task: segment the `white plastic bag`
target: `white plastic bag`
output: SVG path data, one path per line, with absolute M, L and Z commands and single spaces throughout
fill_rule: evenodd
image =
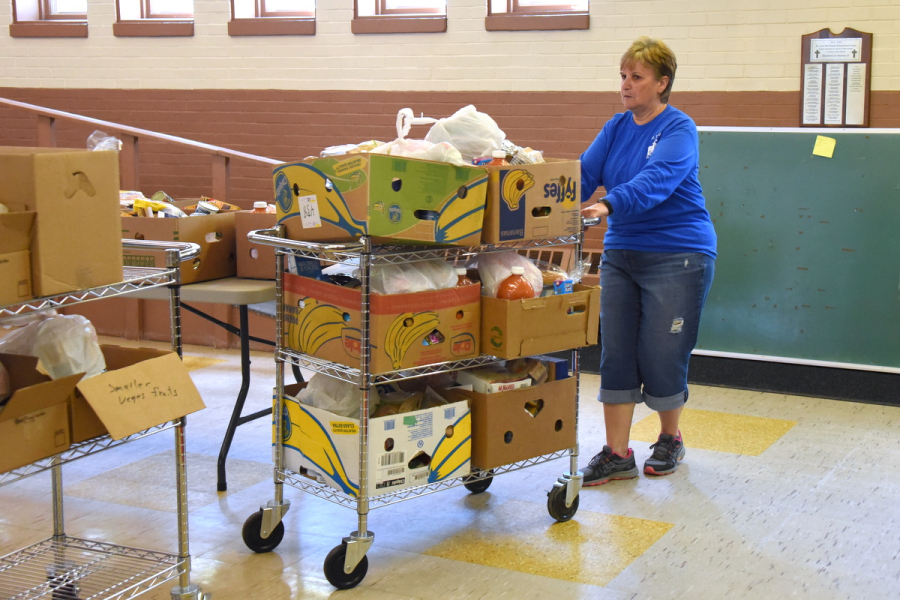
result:
M 96 129 L 87 139 L 87 150 L 94 151 L 113 150 L 117 151 L 121 150 L 122 142 L 118 139 L 109 135 L 104 132 Z
M 106 370 L 105 360 L 97 340 L 95 329 L 88 319 L 80 315 L 62 315 L 54 314 L 44 318 L 30 322 L 0 339 L 0 353 L 12 354 L 38 357 L 38 368 L 46 373 L 53 379 L 57 379 L 78 373 L 85 373 L 85 379 L 99 374 Z
M 496 297 L 498 288 L 501 282 L 512 274 L 511 269 L 514 265 L 524 267 L 524 276 L 532 286 L 535 297 L 539 296 L 543 287 L 543 279 L 540 271 L 530 259 L 513 251 L 486 253 L 478 256 L 478 262 L 477 266 L 482 285 L 482 296 Z
M 489 115 L 478 111 L 473 105 L 468 105 L 451 116 L 437 121 L 426 135 L 425 140 L 434 143 L 447 142 L 458 150 L 467 164 L 472 164 L 473 159 L 477 157 L 490 156 L 493 150 L 500 150 L 506 135 Z
M 337 415 L 352 418 L 359 419 L 360 414 L 361 400 L 360 390 L 356 384 L 336 379 L 323 374 L 316 373 L 311 378 L 306 387 L 298 394 L 297 398 L 301 403 L 330 412 Z M 374 387 L 370 391 L 369 408 L 369 415 L 373 414 L 378 402 L 378 394 Z
M 406 138 L 410 131 L 412 125 L 436 123 L 436 119 L 428 117 L 414 117 L 411 109 L 405 108 L 398 112 L 396 127 L 398 136 L 396 140 L 386 143 L 369 151 L 374 154 L 382 154 L 449 163 L 459 166 L 470 165 L 471 161 L 466 162 L 453 144 Z
M 441 259 L 394 264 L 376 265 L 371 268 L 371 290 L 378 294 L 400 294 L 451 288 L 456 286 L 458 279 L 453 265 Z M 358 272 L 353 275 L 359 279 Z

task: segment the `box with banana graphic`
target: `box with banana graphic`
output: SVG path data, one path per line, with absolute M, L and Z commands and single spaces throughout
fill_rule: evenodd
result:
M 369 310 L 370 336 L 370 372 L 375 374 L 430 364 L 474 357 L 480 355 L 481 285 L 474 284 L 449 289 L 390 295 L 371 294 Z M 307 277 L 284 274 L 284 344 L 293 350 L 359 369 L 361 346 L 361 292 Z
M 399 243 L 474 246 L 480 243 L 488 181 L 486 171 L 483 167 L 456 166 L 446 163 L 374 154 L 354 154 L 323 158 L 310 158 L 298 163 L 279 165 L 273 169 L 274 188 L 278 222 L 285 224 L 288 238 L 309 241 L 353 241 L 364 235 L 372 236 L 376 243 Z
M 369 419 L 368 495 L 373 496 L 462 476 L 470 472 L 471 442 L 471 416 L 467 401 L 463 400 L 429 409 Z M 289 386 L 284 397 L 283 424 L 282 433 L 286 468 L 296 472 L 303 468 L 314 471 L 323 477 L 328 485 L 353 497 L 359 495 L 359 420 L 341 416 L 303 404 L 287 393 L 299 391 L 295 386 Z
M 487 167 L 489 174 L 489 186 L 482 239 L 483 243 L 497 243 L 568 236 L 580 233 L 581 227 L 580 160 L 547 159 L 546 163 Z

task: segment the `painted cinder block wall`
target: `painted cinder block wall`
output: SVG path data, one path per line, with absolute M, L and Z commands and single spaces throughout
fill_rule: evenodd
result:
M 315 36 L 228 37 L 229 0 L 194 0 L 195 36 L 177 38 L 116 38 L 111 34 L 116 12 L 114 0 L 88 1 L 89 38 L 10 38 L 11 2 L 0 2 L 0 96 L 192 139 L 285 161 L 302 158 L 330 145 L 374 139 L 392 140 L 397 110 L 406 106 L 431 116 L 447 116 L 468 103 L 492 115 L 511 140 L 561 158 L 577 157 L 607 119 L 621 108 L 617 96 L 619 56 L 633 39 L 643 33 L 664 39 L 674 48 L 680 64 L 671 103 L 691 114 L 699 125 L 798 126 L 801 35 L 829 27 L 836 32 L 846 27 L 874 33 L 870 126 L 900 128 L 900 5 L 893 0 L 824 1 L 776 0 L 603 0 L 591 1 L 591 30 L 548 32 L 485 32 L 485 0 L 449 0 L 447 33 L 427 34 L 359 35 L 351 34 L 352 0 L 320 0 Z M 171 146 L 142 141 L 141 187 L 147 194 L 163 188 L 174 196 L 189 197 L 207 193 L 212 179 L 206 159 Z M 269 168 L 233 161 L 232 201 L 243 204 L 270 197 Z M 0 145 L 37 145 L 35 118 L 20 110 L 0 106 Z M 82 147 L 90 130 L 60 123 L 58 137 L 60 146 Z

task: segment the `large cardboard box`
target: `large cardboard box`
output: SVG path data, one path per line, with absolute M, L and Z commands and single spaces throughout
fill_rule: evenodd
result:
M 488 297 L 482 297 L 481 348 L 482 353 L 508 359 L 548 353 L 597 344 L 599 335 L 600 287 L 575 284 L 573 293 L 518 300 L 505 300 Z
M 467 401 L 463 400 L 447 405 L 401 414 L 369 419 L 368 487 L 367 492 L 370 497 L 462 476 L 470 472 L 471 440 L 471 419 Z M 353 497 L 359 495 L 359 420 L 341 416 L 300 403 L 295 397 L 284 395 L 283 437 L 286 468 L 296 472 L 302 468 L 314 471 L 330 486 Z M 304 384 L 287 387 L 286 392 L 296 395 Z
M 580 160 L 547 159 L 546 163 L 495 167 L 488 167 L 490 181 L 482 237 L 483 243 L 502 243 L 524 240 L 554 238 L 574 235 L 581 232 Z
M 116 440 L 206 408 L 183 362 L 174 352 L 144 348 L 129 348 L 110 345 L 101 345 L 107 367 L 106 372 L 79 382 L 71 403 L 72 444 L 107 433 Z
M 121 217 L 121 238 L 126 239 L 191 242 L 201 246 L 198 258 L 181 264 L 181 284 L 187 284 L 228 277 L 236 276 L 235 221 L 236 210 L 192 217 L 175 218 Z M 162 268 L 166 266 L 165 253 L 161 251 L 153 251 L 124 249 L 125 265 Z M 196 204 L 197 200 L 180 200 L 173 203 L 180 208 Z
M 30 247 L 36 212 L 0 213 L 0 306 L 26 301 L 32 298 Z
M 302 162 L 277 166 L 273 173 L 278 222 L 285 224 L 288 238 L 309 241 L 354 241 L 363 235 L 370 235 L 376 243 L 444 244 L 463 246 L 479 245 L 487 190 L 487 173 L 484 168 L 373 154 L 356 154 L 324 158 L 310 158 Z
M 68 416 L 68 400 L 76 384 L 82 378 L 79 374 L 51 381 L 36 370 L 37 358 L 17 355 L 0 354 L 0 360 L 9 372 L 13 395 L 0 410 L 0 474 L 67 450 L 71 445 Z
M 472 468 L 489 469 L 571 448 L 576 445 L 577 380 L 569 378 L 511 391 L 487 394 L 456 389 L 442 390 L 441 394 L 451 401 L 462 398 L 469 399 L 472 413 Z
M 448 361 L 465 359 L 479 355 L 480 303 L 480 283 L 448 289 L 396 295 L 370 294 L 370 373 L 380 373 Z M 284 280 L 285 308 L 285 345 L 293 350 L 356 368 L 360 368 L 361 332 L 361 291 L 287 273 Z
M 250 211 L 241 211 L 234 214 L 237 265 L 236 272 L 238 277 L 257 279 L 276 279 L 276 260 L 275 247 L 251 242 L 247 236 L 249 232 L 262 229 L 267 229 L 275 227 L 277 223 L 277 216 L 273 214 L 261 214 Z
M 118 153 L 111 151 L 14 147 L 0 147 L 0 201 L 12 211 L 37 211 L 37 218 L 31 246 L 32 284 L 34 296 L 50 296 L 120 282 L 123 276 L 120 226 Z

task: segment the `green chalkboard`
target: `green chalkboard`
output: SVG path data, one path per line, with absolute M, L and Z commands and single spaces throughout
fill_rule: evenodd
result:
M 703 350 L 805 360 L 855 364 L 866 367 L 900 368 L 900 131 L 866 130 L 855 132 L 828 130 L 718 130 L 710 128 L 700 130 L 700 180 L 718 236 L 716 275 L 702 319 L 698 349 Z M 832 159 L 812 154 L 818 134 L 836 140 Z

